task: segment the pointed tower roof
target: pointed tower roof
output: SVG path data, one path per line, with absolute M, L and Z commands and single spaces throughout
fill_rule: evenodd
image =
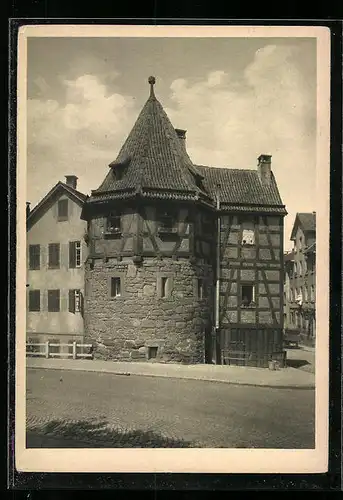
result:
M 150 95 L 117 157 L 110 165 L 110 169 L 104 180 L 98 189 L 92 191 L 90 201 L 119 198 L 128 198 L 138 195 L 155 198 L 190 199 L 207 198 L 199 183 L 203 177 L 202 173 L 193 164 L 187 153 L 183 144 L 154 92 L 155 78 L 149 76 Z

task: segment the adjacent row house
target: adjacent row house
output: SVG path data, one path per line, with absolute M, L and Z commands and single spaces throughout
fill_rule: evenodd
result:
M 316 330 L 316 316 L 315 312 L 316 296 L 316 212 L 310 213 L 297 213 L 290 238 L 293 243 L 293 250 L 284 256 L 285 266 L 285 280 L 284 301 L 285 305 L 284 316 L 285 330 L 294 331 L 299 333 L 301 343 L 312 346 L 315 346 Z
M 55 345 L 53 350 L 59 352 L 58 344 L 71 344 L 75 341 L 84 342 L 84 323 L 83 318 L 84 296 L 84 263 L 87 258 L 87 245 L 85 239 L 85 235 L 87 231 L 87 223 L 80 218 L 83 204 L 87 196 L 77 190 L 77 176 L 71 175 L 66 177 L 66 183 L 58 182 L 32 211 L 27 203 L 27 339 L 29 343 L 43 343 L 48 341 Z

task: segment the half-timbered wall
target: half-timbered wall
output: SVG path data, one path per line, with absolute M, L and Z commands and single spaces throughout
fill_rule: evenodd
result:
M 222 343 L 235 340 L 244 342 L 250 349 L 268 352 L 267 344 L 274 344 L 270 348 L 274 350 L 282 347 L 283 305 L 283 219 L 277 216 L 241 215 L 224 214 L 221 218 L 220 308 L 220 326 L 222 331 L 226 332 L 222 337 Z

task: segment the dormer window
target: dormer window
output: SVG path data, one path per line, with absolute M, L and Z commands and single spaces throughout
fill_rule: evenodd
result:
M 175 215 L 169 212 L 163 212 L 159 219 L 159 224 L 158 231 L 161 233 L 175 233 L 177 232 L 177 228 L 175 225 L 176 219 Z
M 109 166 L 111 168 L 116 181 L 117 181 L 121 180 L 125 173 L 126 169 L 130 162 L 130 158 L 131 157 L 127 156 L 120 161 L 116 161 L 112 162 Z
M 107 218 L 106 223 L 106 232 L 109 234 L 120 234 L 121 232 L 121 218 L 119 214 L 115 213 L 111 213 Z

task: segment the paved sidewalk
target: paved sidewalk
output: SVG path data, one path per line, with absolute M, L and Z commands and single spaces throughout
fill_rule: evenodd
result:
M 86 360 L 27 358 L 27 368 L 38 368 L 108 373 L 123 376 L 137 375 L 143 376 L 188 379 L 221 382 L 238 385 L 283 388 L 311 389 L 315 388 L 315 374 L 289 367 L 274 371 L 267 369 L 259 368 L 212 365 L 186 365 L 143 362 L 119 362 L 96 360 Z

